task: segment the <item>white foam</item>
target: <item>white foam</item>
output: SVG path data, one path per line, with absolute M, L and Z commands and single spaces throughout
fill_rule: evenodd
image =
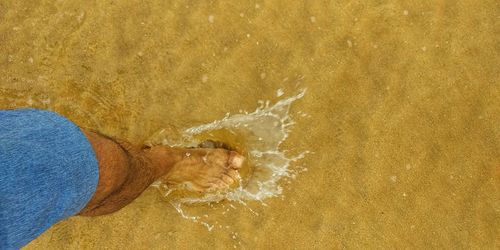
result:
M 307 90 L 303 89 L 298 94 L 282 99 L 273 105 L 268 101 L 259 101 L 260 106 L 253 112 L 241 112 L 237 114 L 228 114 L 222 119 L 182 130 L 176 138 L 172 135 L 166 135 L 165 129 L 161 130 L 150 139 L 150 144 L 160 143 L 175 146 L 189 147 L 198 145 L 204 139 L 196 136 L 218 130 L 225 130 L 246 139 L 243 146 L 248 150 L 247 160 L 253 171 L 247 180 L 240 180 L 239 186 L 231 190 L 207 193 L 202 196 L 184 197 L 173 197 L 170 201 L 183 218 L 202 223 L 209 231 L 215 227 L 204 221 L 200 221 L 201 217 L 188 215 L 182 210 L 182 205 L 218 202 L 224 200 L 244 205 L 249 201 L 258 201 L 265 206 L 264 199 L 281 196 L 283 189 L 279 182 L 285 178 L 294 179 L 298 173 L 305 171 L 305 168 L 292 170 L 290 167 L 292 163 L 302 158 L 309 152 L 305 151 L 290 157 L 280 146 L 288 137 L 291 128 L 294 122 L 289 114 L 292 103 L 304 96 Z M 166 195 L 173 191 L 160 182 L 156 182 L 154 186 L 158 187 Z M 247 207 L 252 213 L 257 214 L 252 210 Z
M 281 89 L 278 89 L 276 92 L 276 96 L 279 97 L 281 97 L 284 93 L 285 92 Z

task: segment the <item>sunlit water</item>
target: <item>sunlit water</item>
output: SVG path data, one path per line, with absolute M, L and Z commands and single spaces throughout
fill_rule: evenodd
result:
M 287 139 L 294 122 L 290 113 L 290 108 L 293 103 L 305 95 L 305 88 L 295 95 L 283 98 L 272 105 L 270 101 L 259 101 L 258 106 L 254 112 L 241 112 L 237 114 L 228 114 L 220 120 L 184 129 L 180 132 L 169 129 L 162 129 L 149 140 L 149 144 L 160 144 L 174 146 L 191 147 L 196 146 L 206 139 L 221 140 L 228 143 L 238 151 L 246 156 L 246 164 L 241 171 L 241 177 L 237 186 L 229 190 L 210 193 L 201 195 L 170 187 L 160 181 L 154 184 L 184 218 L 193 220 L 206 226 L 208 230 L 212 230 L 215 226 L 224 227 L 216 222 L 208 222 L 208 215 L 191 215 L 185 211 L 190 205 L 207 204 L 212 207 L 225 199 L 230 204 L 220 204 L 223 215 L 231 209 L 236 209 L 232 203 L 238 203 L 244 205 L 251 211 L 245 204 L 249 201 L 258 201 L 265 206 L 264 200 L 282 195 L 283 187 L 279 184 L 283 181 L 294 179 L 298 173 L 308 170 L 302 166 L 291 167 L 292 163 L 302 158 L 309 152 L 305 150 L 295 155 L 291 155 L 279 146 Z M 276 95 L 280 98 L 284 93 L 280 88 Z M 307 116 L 303 112 L 298 115 Z

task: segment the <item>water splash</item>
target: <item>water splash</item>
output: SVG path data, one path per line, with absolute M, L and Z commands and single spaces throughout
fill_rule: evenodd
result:
M 210 230 L 215 227 L 203 221 L 201 216 L 190 216 L 183 211 L 182 204 L 206 204 L 225 200 L 245 205 L 247 201 L 258 201 L 265 205 L 264 200 L 273 197 L 281 196 L 283 189 L 279 183 L 283 178 L 293 179 L 298 172 L 308 170 L 304 168 L 289 169 L 292 163 L 302 158 L 309 152 L 305 151 L 293 156 L 288 156 L 286 151 L 279 147 L 287 139 L 293 125 L 295 123 L 289 113 L 292 104 L 305 95 L 307 90 L 303 89 L 296 95 L 281 99 L 273 105 L 268 101 L 259 101 L 259 107 L 251 113 L 243 112 L 236 114 L 227 114 L 224 118 L 205 124 L 188 128 L 178 132 L 173 129 L 166 128 L 158 132 L 149 140 L 149 145 L 161 144 L 173 146 L 192 147 L 207 139 L 221 140 L 235 146 L 246 156 L 248 167 L 246 173 L 242 173 L 243 178 L 239 180 L 239 186 L 233 189 L 200 195 L 171 195 L 179 190 L 169 188 L 161 182 L 157 182 L 153 185 L 158 187 L 165 196 L 169 196 L 171 203 L 183 217 L 203 224 Z

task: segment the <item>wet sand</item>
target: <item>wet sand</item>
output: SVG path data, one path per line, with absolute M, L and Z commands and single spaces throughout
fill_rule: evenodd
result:
M 500 152 L 499 2 L 494 1 L 462 1 L 442 0 L 401 3 L 397 1 L 250 1 L 243 3 L 216 1 L 201 4 L 194 1 L 23 1 L 2 0 L 0 6 L 0 108 L 31 107 L 50 109 L 65 115 L 80 125 L 141 144 L 161 128 L 174 126 L 180 128 L 208 122 L 239 110 L 254 110 L 258 100 L 276 100 L 276 90 L 282 88 L 288 94 L 296 93 L 298 87 L 307 87 L 308 93 L 292 107 L 292 112 L 305 111 L 310 117 L 294 116 L 297 123 L 284 147 L 293 152 L 308 150 L 315 152 L 299 162 L 309 168 L 290 184 L 284 183 L 284 197 L 267 200 L 267 208 L 255 202 L 249 204 L 259 217 L 241 208 L 217 219 L 232 229 L 208 232 L 205 227 L 184 219 L 151 188 L 132 204 L 113 215 L 94 218 L 74 217 L 59 223 L 28 245 L 25 249 L 231 249 L 235 246 L 244 249 L 382 249 L 393 248 L 498 249 L 500 245 Z M 237 240 L 230 232 L 238 232 Z

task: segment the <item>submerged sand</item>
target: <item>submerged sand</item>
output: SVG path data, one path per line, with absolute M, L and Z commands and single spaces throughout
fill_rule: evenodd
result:
M 309 168 L 290 184 L 284 182 L 284 197 L 267 200 L 267 208 L 257 202 L 248 204 L 259 216 L 240 208 L 225 215 L 211 214 L 231 229 L 207 231 L 205 227 L 182 218 L 154 189 L 149 189 L 131 205 L 112 215 L 95 218 L 74 217 L 59 223 L 28 245 L 25 249 L 233 249 L 336 249 L 340 248 L 375 249 L 397 248 L 498 249 L 500 245 L 500 91 L 499 83 L 500 9 L 498 1 L 466 1 L 444 0 L 403 2 L 399 1 L 250 1 L 239 3 L 231 1 L 17 1 L 1 0 L 0 7 L 0 108 L 35 107 L 57 111 L 81 125 L 141 144 L 157 130 L 168 127 L 183 128 L 220 119 L 226 112 L 253 111 L 258 100 L 277 101 L 276 90 L 283 89 L 287 96 L 303 86 L 308 89 L 307 95 L 292 106 L 292 113 L 302 111 L 311 116 L 295 115 L 297 123 L 284 147 L 292 153 L 308 150 L 315 152 L 298 163 Z

